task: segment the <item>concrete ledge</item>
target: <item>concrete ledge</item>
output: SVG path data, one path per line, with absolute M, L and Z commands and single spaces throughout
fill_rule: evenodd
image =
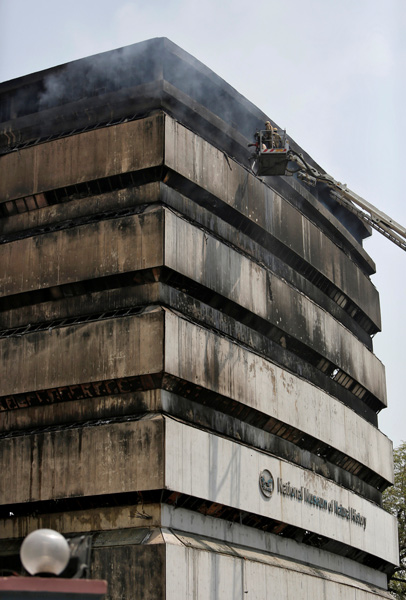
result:
M 165 479 L 167 488 L 195 497 L 204 498 L 216 503 L 234 507 L 247 512 L 264 516 L 316 533 L 367 552 L 392 564 L 398 564 L 396 518 L 377 506 L 325 479 L 308 471 L 253 449 L 192 427 L 187 426 L 172 419 L 166 418 L 165 451 Z M 264 497 L 259 486 L 260 474 L 266 469 L 274 476 L 274 489 L 270 497 Z M 363 521 L 359 524 L 350 516 L 346 518 L 335 513 L 338 506 L 355 511 Z M 302 495 L 302 499 L 290 492 L 282 493 L 278 486 L 279 481 Z M 306 489 L 312 502 L 306 500 Z
M 167 187 L 158 180 L 144 185 L 117 190 L 83 198 L 72 199 L 67 202 L 52 205 L 11 216 L 2 218 L 0 222 L 0 232 L 1 236 L 17 235 L 22 232 L 27 231 L 29 237 L 33 234 L 29 233 L 36 228 L 50 227 L 54 225 L 100 214 L 100 220 L 103 220 L 103 212 L 108 211 L 118 211 L 122 209 L 135 207 L 144 204 L 151 204 L 159 202 L 161 186 Z
M 166 504 L 150 504 L 144 505 L 144 512 L 149 516 L 148 529 L 161 527 L 175 531 L 178 536 L 188 536 L 189 545 L 200 538 L 201 542 L 223 543 L 232 547 L 245 547 L 270 556 L 276 554 L 283 558 L 295 561 L 310 563 L 315 567 L 343 574 L 380 587 L 385 588 L 387 579 L 386 574 L 344 557 L 307 545 L 305 551 L 297 541 L 233 522 L 231 527 L 229 521 Z M 122 544 L 131 545 L 135 536 L 125 535 L 130 528 L 135 534 L 139 531 L 147 531 L 145 515 L 139 506 L 118 506 L 42 515 L 32 515 L 28 517 L 12 517 L 1 521 L 0 532 L 3 550 L 6 542 L 8 549 L 17 551 L 21 539 L 33 530 L 46 527 L 61 532 L 78 535 L 91 532 L 105 533 L 113 538 L 117 530 L 121 533 Z
M 167 311 L 165 321 L 165 371 L 176 377 L 215 392 L 258 410 L 311 435 L 372 469 L 388 481 L 393 481 L 392 444 L 383 434 L 343 404 L 316 387 L 235 343 Z
M 343 404 L 313 385 L 235 342 L 162 309 L 158 308 L 138 315 L 97 321 L 0 340 L 2 364 L 9 375 L 0 382 L 0 396 L 23 394 L 36 396 L 36 392 L 69 386 L 79 388 L 81 384 L 87 386 L 89 397 L 98 393 L 91 389 L 91 381 L 96 386 L 102 381 L 164 372 L 180 380 L 224 396 L 298 429 L 351 457 L 371 469 L 390 482 L 393 478 L 390 441 L 374 427 Z
M 13 437 L 1 440 L 2 474 L 8 474 L 0 479 L 0 492 L 1 504 L 13 504 L 65 498 L 109 494 L 116 494 L 127 491 L 138 491 L 163 488 L 164 478 L 163 442 L 164 438 L 162 416 L 133 422 L 101 425 L 97 427 L 80 427 L 49 433 Z
M 0 264 L 9 265 L 0 276 L 0 285 L 5 296 L 76 282 L 159 266 L 163 264 L 163 211 L 153 209 L 152 213 L 107 220 L 30 238 L 23 239 L 0 246 Z
M 216 216 L 202 205 L 197 203 L 195 196 L 193 201 L 161 182 L 156 182 L 106 193 L 95 196 L 73 199 L 69 201 L 16 215 L 0 220 L 0 236 L 8 241 L 43 234 L 43 229 L 54 227 L 60 229 L 71 227 L 72 221 L 80 225 L 81 221 L 99 215 L 100 220 L 106 219 L 106 212 L 119 211 L 124 209 L 136 211 L 137 205 L 163 203 L 210 231 L 245 254 L 269 267 L 275 274 L 282 277 L 329 312 L 358 336 L 366 346 L 372 347 L 371 338 L 351 316 L 344 309 L 297 271 L 278 258 L 267 249 L 231 224 Z
M 330 459 L 316 455 L 313 448 L 321 445 L 314 439 L 312 449 L 303 448 L 306 436 L 297 432 L 301 439 L 289 440 L 261 428 L 261 424 L 267 420 L 265 416 L 256 414 L 252 409 L 245 415 L 243 421 L 238 415 L 240 406 L 236 404 L 231 408 L 219 398 L 212 401 L 216 408 L 207 404 L 207 391 L 199 394 L 194 400 L 169 392 L 164 389 L 149 389 L 144 391 L 128 392 L 116 395 L 87 397 L 79 399 L 6 411 L 2 412 L 1 428 L 3 435 L 16 429 L 27 434 L 49 427 L 63 427 L 104 420 L 130 418 L 151 413 L 165 413 L 190 424 L 197 424 L 201 427 L 227 437 L 273 454 L 334 481 L 381 506 L 382 494 L 377 488 L 385 485 L 381 478 L 365 467 L 360 469 L 359 462 L 356 476 L 352 473 L 356 470 L 353 459 L 345 461 L 345 456 L 337 457 L 338 452 L 334 450 Z M 247 422 L 256 419 L 260 421 L 257 426 Z M 372 479 L 373 483 L 365 482 Z
M 166 505 L 162 505 L 162 514 L 161 519 L 162 525 L 176 532 L 184 543 L 198 548 L 203 544 L 208 543 L 206 550 L 210 551 L 214 547 L 210 544 L 225 543 L 238 552 L 244 548 L 256 551 L 265 560 L 272 560 L 275 556 L 292 561 L 310 564 L 314 567 L 341 574 L 386 589 L 387 583 L 387 574 L 334 553 L 308 545 L 304 546 L 293 539 L 287 538 L 233 522 L 232 527 L 226 520 L 198 514 L 192 511 Z M 187 539 L 182 539 L 184 535 Z
M 162 310 L 156 309 L 146 314 L 86 323 L 73 327 L 57 328 L 50 331 L 30 334 L 20 338 L 0 339 L 0 349 L 1 363 L 9 376 L 0 380 L 0 396 L 4 396 L 59 387 L 96 382 L 134 375 L 143 375 L 163 372 L 163 338 L 164 316 Z
M 262 230 L 316 269 L 346 295 L 380 328 L 379 300 L 375 288 L 354 262 L 302 213 L 238 164 L 230 160 L 220 151 L 169 117 L 162 114 L 155 116 L 80 134 L 31 147 L 0 157 L 0 197 L 4 201 L 98 179 L 149 168 L 162 164 L 220 200 L 258 228 L 258 236 Z
M 374 586 L 361 583 L 357 580 L 305 566 L 278 557 L 262 556 L 258 553 L 245 552 L 240 548 L 240 556 L 233 556 L 218 552 L 209 552 L 204 543 L 197 548 L 173 545 L 167 547 L 167 562 L 171 567 L 167 572 L 166 591 L 168 600 L 175 600 L 188 597 L 191 593 L 196 600 L 202 600 L 213 597 L 220 588 L 222 600 L 233 600 L 245 597 L 244 594 L 257 598 L 267 598 L 272 590 L 272 598 L 316 598 L 320 600 L 329 600 L 341 598 L 353 598 L 357 600 L 375 600 L 384 599 L 389 600 L 393 597 L 387 592 Z
M 392 564 L 397 564 L 396 519 L 375 505 L 319 475 L 263 452 L 167 417 L 157 416 L 140 420 L 66 429 L 3 439 L 1 442 L 3 469 L 8 475 L 0 481 L 0 495 L 3 504 L 7 505 L 110 494 L 165 489 L 239 510 L 307 530 L 368 553 Z M 270 498 L 264 497 L 259 488 L 259 475 L 266 468 L 273 474 L 275 487 Z M 279 491 L 279 479 L 291 489 L 308 491 L 311 498 L 317 497 L 319 504 Z M 356 512 L 350 518 L 336 513 L 336 508 L 327 509 L 327 502 Z M 320 500 L 326 503 L 326 507 L 321 507 Z
M 356 380 L 382 402 L 383 406 L 387 406 L 385 373 L 383 365 L 374 354 L 327 312 L 319 307 L 307 297 L 268 270 L 234 250 L 206 232 L 194 227 L 166 209 L 165 214 L 165 265 L 236 303 L 280 329 L 326 358 Z
M 390 441 L 374 427 L 342 403 L 315 386 L 233 341 L 182 318 L 171 312 L 158 308 L 133 316 L 97 321 L 24 335 L 20 338 L 5 338 L 0 341 L 2 364 L 9 375 L 0 382 L 0 396 L 23 394 L 36 396 L 36 392 L 69 386 L 80 389 L 82 383 L 88 391 L 83 392 L 89 397 L 97 394 L 92 388 L 91 383 L 130 377 L 165 373 L 183 382 L 209 390 L 285 423 L 323 442 L 371 469 L 390 482 L 393 478 Z
M 381 363 L 356 337 L 322 308 L 270 271 L 214 237 L 173 214 L 170 210 L 151 207 L 150 212 L 98 222 L 22 240 L 0 246 L 0 262 L 10 265 L 0 282 L 6 294 L 10 295 L 155 267 L 164 265 L 236 304 L 265 321 L 264 328 L 274 326 L 291 337 L 329 361 L 373 394 L 386 407 L 385 371 Z
M 20 152 L 5 155 L 0 158 L 0 197 L 2 202 L 79 183 L 146 168 L 163 164 L 163 114 L 148 118 L 79 134 L 24 149 Z
M 62 533 L 81 534 L 97 531 L 107 531 L 128 528 L 144 528 L 146 524 L 145 515 L 138 510 L 140 506 L 127 506 L 99 507 L 92 509 L 85 509 L 81 511 L 71 511 L 25 516 L 15 516 L 0 520 L 0 540 L 25 538 L 31 531 L 42 528 L 50 528 Z M 148 504 L 148 527 L 158 527 L 161 523 L 161 504 Z
M 165 118 L 165 164 L 185 178 L 208 192 L 260 227 L 314 267 L 360 307 L 380 329 L 380 318 L 378 294 L 370 281 L 347 255 L 297 209 L 254 176 L 235 162 L 231 161 L 219 150 L 172 119 Z

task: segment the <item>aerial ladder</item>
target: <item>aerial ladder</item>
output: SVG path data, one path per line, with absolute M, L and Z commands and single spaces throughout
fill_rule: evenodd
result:
M 320 182 L 330 187 L 330 194 L 334 199 L 402 249 L 406 251 L 406 228 L 395 221 L 371 204 L 326 173 L 322 173 L 308 163 L 302 155 L 291 149 L 285 131 L 272 126 L 268 120 L 265 130 L 257 131 L 255 135 L 255 143 L 248 145 L 256 149 L 250 158 L 252 171 L 258 176 L 295 175 L 309 185 L 314 187 Z

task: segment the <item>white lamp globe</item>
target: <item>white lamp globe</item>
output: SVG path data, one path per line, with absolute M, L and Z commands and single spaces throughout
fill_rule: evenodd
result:
M 70 550 L 67 540 L 59 533 L 50 529 L 39 529 L 29 534 L 23 541 L 20 551 L 20 555 L 21 561 L 24 567 L 32 576 L 40 573 L 58 575 L 66 568 L 70 558 Z

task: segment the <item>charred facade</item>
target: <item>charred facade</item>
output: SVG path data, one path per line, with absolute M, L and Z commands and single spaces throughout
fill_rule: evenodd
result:
M 247 145 L 268 117 L 207 68 L 166 39 L 156 39 L 4 83 L 0 87 L 0 261 L 1 267 L 0 342 L 3 375 L 0 386 L 2 479 L 1 492 L 3 566 L 18 569 L 18 549 L 22 538 L 33 529 L 48 526 L 67 534 L 92 535 L 91 576 L 108 579 L 110 598 L 235 598 L 251 592 L 263 596 L 268 586 L 283 599 L 304 592 L 328 599 L 352 594 L 356 598 L 387 597 L 386 578 L 397 562 L 396 522 L 381 506 L 381 492 L 393 482 L 392 444 L 378 429 L 377 415 L 387 404 L 384 368 L 373 353 L 372 337 L 381 327 L 378 294 L 370 279 L 375 265 L 361 245 L 369 232 L 361 221 L 333 201 L 322 187 L 312 190 L 293 177 L 256 178 L 249 168 Z

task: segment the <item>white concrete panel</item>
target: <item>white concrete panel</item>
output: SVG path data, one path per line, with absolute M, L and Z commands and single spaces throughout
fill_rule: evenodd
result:
M 181 318 L 167 311 L 165 321 L 165 370 L 170 374 L 238 401 L 294 427 L 320 440 L 365 465 L 389 481 L 393 481 L 392 444 L 386 436 L 342 403 L 315 386 L 279 367 L 264 358 L 229 340 Z
M 385 588 L 387 583 L 387 574 L 339 555 L 307 545 L 302 545 L 293 539 L 287 538 L 234 522 L 232 523 L 221 518 L 215 518 L 197 512 L 164 504 L 161 507 L 161 525 L 176 531 L 178 538 L 185 535 L 202 536 L 233 546 L 241 546 L 260 552 L 268 553 L 293 560 L 310 564 L 314 567 L 336 572 L 380 587 Z
M 269 322 L 273 323 L 283 331 L 307 345 L 339 367 L 376 396 L 386 405 L 386 387 L 384 367 L 377 357 L 337 320 L 303 294 L 252 260 L 200 229 L 175 215 L 170 210 L 165 210 L 165 262 L 167 266 L 229 299 Z
M 210 599 L 233 600 L 241 599 L 260 600 L 275 598 L 282 600 L 302 599 L 333 600 L 369 600 L 390 599 L 391 595 L 384 590 L 358 582 L 356 580 L 286 561 L 275 557 L 253 556 L 247 553 L 237 556 L 232 556 L 175 545 L 166 544 L 166 600 L 204 600 Z
M 273 519 L 311 531 L 377 556 L 393 564 L 397 564 L 398 556 L 396 519 L 378 506 L 316 474 L 252 448 L 166 418 L 165 449 L 165 485 L 169 489 Z M 259 485 L 260 475 L 266 468 L 274 477 L 274 489 L 270 498 L 264 496 Z M 297 493 L 286 495 L 280 492 L 278 482 L 286 484 Z M 351 511 L 348 517 L 336 513 L 338 509 Z

